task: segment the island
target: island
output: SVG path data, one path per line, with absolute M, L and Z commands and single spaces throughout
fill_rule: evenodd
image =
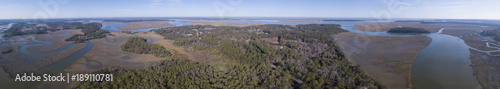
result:
M 492 30 L 484 31 L 480 33 L 481 36 L 492 37 L 493 37 L 493 40 L 498 41 L 500 41 L 500 28 L 496 28 L 498 29 Z
M 431 32 L 427 30 L 422 28 L 405 27 L 404 27 L 399 27 L 395 28 L 391 28 L 389 31 L 386 32 L 391 33 L 429 33 Z

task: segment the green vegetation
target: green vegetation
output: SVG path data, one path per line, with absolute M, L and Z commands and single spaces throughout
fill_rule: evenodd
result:
M 14 24 L 13 23 L 12 27 L 2 33 L 7 33 L 2 37 L 11 37 L 20 35 L 37 34 L 46 34 L 48 30 L 49 31 L 54 31 L 70 29 L 81 29 L 82 27 L 82 23 L 78 22 L 49 22 L 33 24 L 29 24 L 25 22 L 22 22 Z M 46 24 L 46 26 L 37 26 L 37 24 Z
M 500 29 L 496 29 L 494 30 L 490 30 L 481 32 L 480 35 L 485 36 L 492 36 L 494 40 L 499 41 L 500 41 Z
M 1 54 L 6 54 L 12 52 L 14 50 L 11 48 L 5 48 L 7 49 L 2 49 Z
M 387 32 L 390 33 L 429 33 L 431 32 L 427 30 L 422 28 L 405 27 L 398 27 L 396 28 L 392 28 Z
M 101 30 L 102 24 L 98 23 L 88 23 L 81 26 L 83 34 L 78 34 L 74 35 L 66 40 L 66 41 L 70 41 L 85 42 L 89 40 L 94 39 L 103 38 L 107 36 L 105 35 L 110 33 L 110 32 L 106 30 Z
M 46 23 L 49 28 L 48 30 L 51 31 L 63 30 L 68 29 L 82 29 L 83 23 L 79 22 L 48 22 Z
M 110 73 L 114 74 L 116 78 L 113 82 L 81 82 L 72 88 L 186 88 L 190 89 L 195 88 L 308 88 L 319 89 L 323 88 L 344 89 L 353 89 L 364 88 L 375 89 L 386 88 L 365 73 L 359 66 L 351 64 L 348 58 L 336 44 L 332 35 L 347 31 L 340 28 L 340 25 L 334 24 L 310 24 L 306 25 L 264 25 L 243 27 L 213 26 L 199 25 L 165 28 L 154 31 L 168 39 L 175 40 L 174 45 L 190 48 L 208 55 L 215 55 L 209 60 L 216 60 L 213 62 L 198 62 L 174 59 L 168 59 L 148 69 L 135 70 L 102 69 L 92 73 Z M 270 42 L 262 40 L 262 38 L 277 38 L 280 44 L 274 44 Z M 136 38 L 140 41 L 144 43 L 144 39 Z
M 141 37 L 130 37 L 132 38 L 128 38 L 126 43 L 123 45 L 121 47 L 122 50 L 128 52 L 140 54 L 153 54 L 158 57 L 163 57 L 169 56 L 173 55 L 168 51 L 167 52 L 166 48 L 158 44 L 149 44 L 147 43 L 147 39 L 145 39 Z
M 6 34 L 2 36 L 5 37 L 11 37 L 20 35 L 35 34 L 46 34 L 47 32 L 46 30 L 42 30 L 45 28 L 41 27 L 37 27 L 36 24 L 21 23 L 17 23 L 17 24 L 12 25 L 12 27 L 2 33 L 4 33 Z

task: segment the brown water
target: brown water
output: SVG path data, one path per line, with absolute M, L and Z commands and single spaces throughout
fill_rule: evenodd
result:
M 412 77 L 411 76 L 413 87 L 415 89 L 482 89 L 477 79 L 473 74 L 473 70 L 470 65 L 471 63 L 470 59 L 469 45 L 465 44 L 463 40 L 457 37 L 441 34 L 430 34 L 426 35 L 432 38 L 431 44 L 420 52 L 415 60 L 413 64 L 411 73 Z

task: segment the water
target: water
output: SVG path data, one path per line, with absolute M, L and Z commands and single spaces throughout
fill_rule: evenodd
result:
M 420 52 L 414 62 L 411 70 L 413 88 L 418 89 L 481 89 L 481 87 L 476 79 L 473 74 L 473 70 L 469 64 L 471 64 L 470 57 L 469 46 L 460 38 L 448 35 L 438 34 L 431 34 L 427 35 L 432 38 L 431 44 Z
M 44 44 L 38 44 L 28 45 L 24 45 L 27 43 L 25 42 L 18 44 L 22 46 L 20 49 L 20 52 L 26 54 L 46 54 L 59 52 L 67 49 L 74 45 L 74 43 L 70 43 L 58 48 L 58 49 L 53 50 L 49 51 L 39 52 L 30 52 L 26 49 L 29 47 L 34 46 L 44 46 L 53 44 L 53 42 L 41 41 L 36 40 L 35 37 L 32 36 L 31 39 L 32 40 L 36 42 L 42 43 Z
M 439 33 L 423 34 L 433 39 L 430 45 L 421 51 L 418 55 L 413 64 L 411 73 L 413 88 L 418 89 L 468 89 L 481 88 L 476 78 L 472 74 L 473 72 L 470 66 L 470 58 L 469 46 L 460 38 L 444 34 L 440 34 L 443 29 L 438 32 Z M 217 22 L 227 22 L 250 23 L 280 24 L 285 25 L 312 24 L 338 24 L 342 25 L 342 28 L 354 33 L 379 36 L 412 36 L 416 34 L 393 34 L 385 32 L 373 32 L 363 31 L 352 29 L 357 24 L 377 22 L 381 21 L 353 21 L 331 22 L 280 22 L 276 20 L 255 20 L 253 21 L 214 21 Z M 94 44 L 88 41 L 86 47 L 55 63 L 32 72 L 35 73 L 57 73 L 68 67 L 75 61 L 91 50 Z M 0 88 L 5 88 L 9 89 L 14 88 L 35 88 L 43 82 L 14 82 L 13 79 L 8 78 L 5 72 L 0 67 Z M 116 27 L 131 23 L 121 23 L 119 24 L 115 24 L 103 26 L 102 29 L 106 30 L 119 32 L 124 31 L 116 29 Z M 192 25 L 190 24 L 179 21 L 200 21 L 198 20 L 176 20 L 169 23 L 179 26 Z M 150 29 L 127 30 L 133 32 L 145 32 L 159 28 L 149 28 Z M 55 50 L 63 50 L 66 45 Z M 116 40 L 112 41 L 108 41 L 106 37 L 106 41 L 111 42 L 116 42 Z M 151 39 L 148 43 L 153 41 Z M 41 42 L 47 44 L 47 42 Z
M 129 24 L 131 23 L 118 23 L 120 24 L 115 24 L 105 25 L 100 29 L 111 31 L 118 32 L 129 31 L 133 33 L 138 32 L 146 32 L 157 29 L 164 28 L 166 27 L 152 28 L 143 29 L 129 30 L 121 30 L 117 29 L 117 27 Z M 175 20 L 177 21 L 171 21 L 167 22 L 169 23 L 176 26 L 181 26 L 192 25 L 189 23 L 182 22 Z M 169 27 L 173 27 L 171 26 L 166 26 Z
M 30 72 L 26 72 L 28 76 L 29 75 L 32 73 L 34 73 L 34 75 L 40 76 L 43 74 L 47 74 L 56 75 L 60 72 L 61 72 L 72 64 L 77 60 L 82 57 L 93 48 L 94 44 L 89 41 L 85 43 L 88 45 L 85 48 L 81 49 L 74 53 L 62 59 L 61 60 L 49 65 Z M 44 82 L 15 82 L 13 78 L 9 78 L 7 74 L 1 67 L 0 69 L 0 88 L 3 89 L 31 89 L 36 88 L 42 84 Z
M 443 34 L 439 34 L 445 29 L 441 29 L 436 33 L 424 34 L 420 34 L 421 35 L 425 35 L 433 39 L 430 45 L 421 51 L 416 58 L 413 64 L 411 72 L 412 82 L 413 88 L 418 89 L 471 89 L 482 88 L 481 86 L 473 74 L 473 69 L 469 65 L 471 64 L 470 57 L 469 47 L 461 38 Z M 342 25 L 342 28 L 349 31 L 353 33 L 357 33 L 369 35 L 382 36 L 410 36 L 419 35 L 419 34 L 393 34 L 385 32 L 376 32 L 362 31 L 353 29 L 357 23 L 358 24 L 377 22 L 378 21 L 353 21 L 331 22 L 284 22 L 264 20 L 265 21 L 260 20 L 258 21 L 216 21 L 219 22 L 227 22 L 250 23 L 255 23 L 278 24 L 288 25 L 309 24 L 338 24 Z

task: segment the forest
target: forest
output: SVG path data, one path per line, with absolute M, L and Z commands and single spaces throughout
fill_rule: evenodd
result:
M 489 36 L 493 37 L 494 40 L 499 41 L 500 41 L 500 28 L 496 28 L 498 29 L 492 30 L 484 31 L 480 33 L 480 35 L 485 36 Z
M 156 33 L 161 35 L 170 40 L 175 40 L 175 45 L 199 51 L 207 55 L 215 55 L 209 60 L 215 60 L 215 62 L 200 62 L 183 59 L 167 59 L 150 68 L 137 70 L 101 69 L 92 73 L 111 73 L 116 75 L 116 82 L 81 82 L 72 88 L 190 88 L 294 88 L 308 88 L 319 89 L 323 88 L 342 89 L 357 89 L 361 88 L 374 89 L 386 89 L 386 87 L 365 73 L 363 69 L 358 65 L 353 65 L 348 58 L 336 44 L 332 35 L 347 31 L 343 29 L 337 24 L 308 24 L 306 25 L 263 25 L 242 27 L 220 26 L 197 25 L 166 28 L 155 30 Z M 268 38 L 278 38 L 278 43 L 262 40 Z
M 2 37 L 11 37 L 20 35 L 37 34 L 45 34 L 49 31 L 67 30 L 70 29 L 81 29 L 83 25 L 81 22 L 43 22 L 34 24 L 30 24 L 32 23 L 31 21 L 29 25 L 27 22 L 18 22 L 20 23 L 13 24 L 12 27 L 2 33 L 4 33 L 6 34 Z M 47 26 L 37 26 L 37 24 L 44 24 Z
M 37 27 L 36 24 L 20 23 L 16 23 L 18 24 L 13 24 L 8 30 L 1 32 L 6 34 L 2 36 L 5 37 L 11 37 L 20 35 L 35 34 L 45 34 L 48 32 L 42 28 L 44 27 Z
M 386 32 L 391 33 L 429 33 L 431 32 L 427 30 L 422 28 L 405 27 L 404 27 L 399 27 L 395 28 L 391 28 L 389 31 Z
M 127 39 L 126 43 L 121 46 L 121 50 L 128 52 L 140 54 L 153 54 L 158 57 L 165 57 L 173 55 L 164 47 L 158 44 L 149 44 L 147 43 L 147 39 L 140 37 L 132 37 Z
M 1 54 L 6 54 L 12 52 L 14 50 L 11 48 L 6 48 L 1 50 Z
M 64 41 L 69 41 L 84 42 L 89 41 L 87 40 L 102 38 L 106 37 L 106 34 L 110 34 L 110 32 L 106 30 L 101 30 L 102 24 L 98 23 L 89 23 L 85 24 L 80 27 L 83 30 L 81 31 L 85 34 L 76 34 L 69 38 Z

